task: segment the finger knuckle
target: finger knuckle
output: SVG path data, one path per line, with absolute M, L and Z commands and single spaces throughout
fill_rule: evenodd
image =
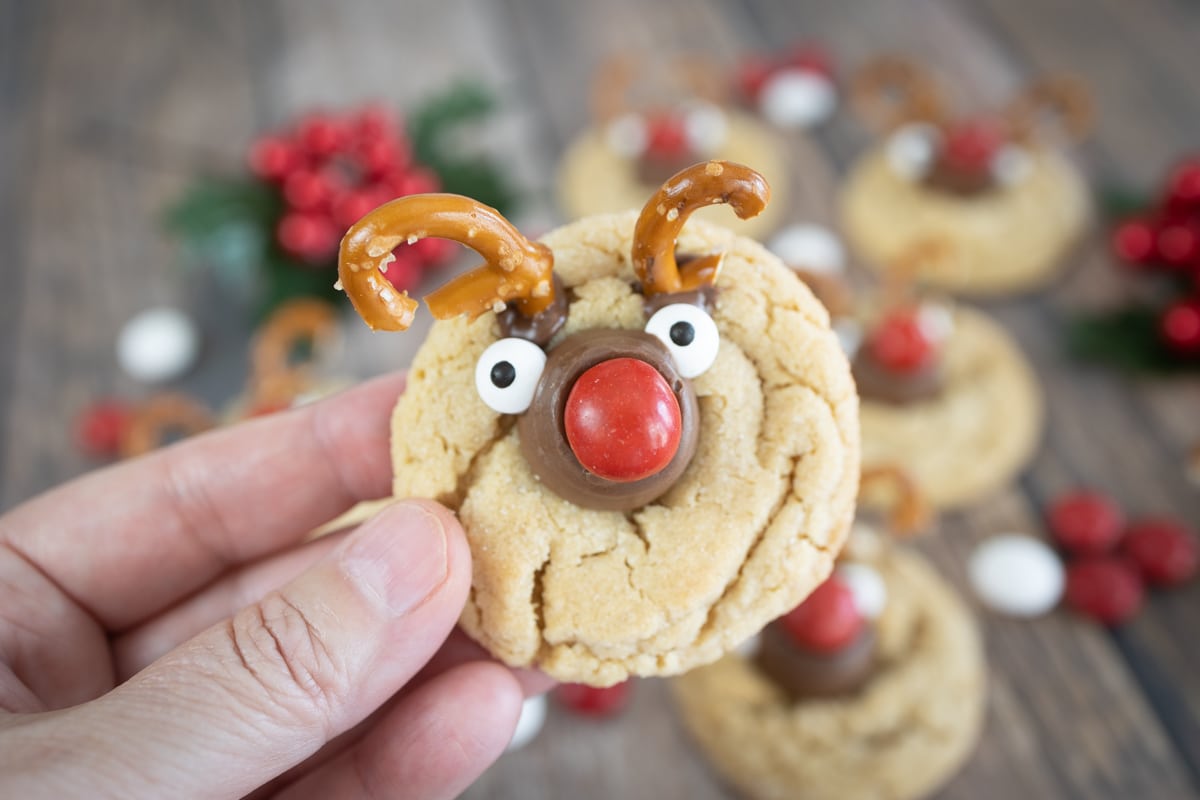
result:
M 232 646 L 246 671 L 273 703 L 307 721 L 326 721 L 345 700 L 350 682 L 346 663 L 331 650 L 321 629 L 304 609 L 281 592 L 273 592 L 235 617 L 231 629 Z

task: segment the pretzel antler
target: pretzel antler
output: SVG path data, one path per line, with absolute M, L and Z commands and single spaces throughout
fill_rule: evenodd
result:
M 929 525 L 932 514 L 927 500 L 909 474 L 895 464 L 863 467 L 860 478 L 860 496 L 864 493 L 868 486 L 882 484 L 891 486 L 897 495 L 889 510 L 888 522 L 893 533 L 902 537 L 907 537 L 918 533 Z
M 629 53 L 608 56 L 597 68 L 593 77 L 591 91 L 591 107 L 593 118 L 600 123 L 611 121 L 629 110 L 628 97 L 629 90 L 635 81 L 638 70 L 638 59 Z
M 1060 75 L 1046 77 L 1033 82 L 1010 103 L 1005 114 L 1016 138 L 1029 141 L 1035 138 L 1039 131 L 1052 125 L 1065 134 L 1072 141 L 1082 140 L 1091 131 L 1094 115 L 1093 102 L 1083 83 L 1071 77 Z
M 675 255 L 676 238 L 692 211 L 714 204 L 729 204 L 741 220 L 760 214 L 770 198 L 770 188 L 763 176 L 748 167 L 731 162 L 714 160 L 689 166 L 667 180 L 643 208 L 635 227 L 632 250 L 632 261 L 645 296 L 693 290 L 716 282 L 724 256 L 723 252 L 701 256 L 687 261 L 681 269 Z
M 425 300 L 436 319 L 448 319 L 461 314 L 475 317 L 489 310 L 502 310 L 507 302 L 515 301 L 518 312 L 530 318 L 549 306 L 555 297 L 552 279 L 553 255 L 547 246 L 527 239 L 495 209 L 458 194 L 426 194 L 401 197 L 375 209 L 352 226 L 342 241 L 339 256 L 339 285 L 345 290 L 356 310 L 372 329 L 399 331 L 410 327 L 418 303 L 406 293 L 398 293 L 382 273 L 394 258 L 392 251 L 403 242 L 413 243 L 426 237 L 446 238 L 464 244 L 479 253 L 487 263 L 430 294 Z
M 923 69 L 913 62 L 897 56 L 886 56 L 867 63 L 853 77 L 850 87 L 851 100 L 859 115 L 867 121 L 886 130 L 910 122 L 940 123 L 944 116 L 943 104 L 935 83 Z

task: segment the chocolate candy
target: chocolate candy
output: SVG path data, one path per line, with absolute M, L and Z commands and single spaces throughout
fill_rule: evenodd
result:
M 934 359 L 927 365 L 907 373 L 901 373 L 885 368 L 871 355 L 869 347 L 859 348 L 852 365 L 852 371 L 861 397 L 882 402 L 900 405 L 923 401 L 936 397 L 944 387 L 945 377 L 941 359 Z
M 813 698 L 831 697 L 854 692 L 868 681 L 873 671 L 877 641 L 873 627 L 867 624 L 851 644 L 833 653 L 819 653 L 797 646 L 786 630 L 777 621 L 764 629 L 756 662 L 759 668 L 786 693 L 792 702 Z
M 699 431 L 699 407 L 690 383 L 680 376 L 666 348 L 657 338 L 639 331 L 604 329 L 594 329 L 573 334 L 549 352 L 544 371 L 529 409 L 518 420 L 521 450 L 532 470 L 548 488 L 574 504 L 587 508 L 606 510 L 632 510 L 657 499 L 681 476 L 695 453 Z M 681 418 L 680 441 L 674 458 L 658 473 L 635 481 L 621 482 L 607 480 L 583 468 L 565 436 L 564 415 L 568 396 L 578 377 L 600 362 L 622 357 L 635 358 L 647 363 L 662 375 L 678 401 Z

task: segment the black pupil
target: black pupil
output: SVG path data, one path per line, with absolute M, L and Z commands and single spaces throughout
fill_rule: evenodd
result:
M 695 337 L 695 331 L 694 326 L 690 323 L 685 321 L 681 321 L 673 324 L 670 329 L 669 333 L 671 341 L 676 345 L 681 347 L 685 347 L 691 344 Z
M 514 381 L 516 377 L 516 371 L 513 365 L 507 361 L 500 361 L 493 366 L 490 373 L 491 382 L 498 388 L 503 389 L 509 387 Z

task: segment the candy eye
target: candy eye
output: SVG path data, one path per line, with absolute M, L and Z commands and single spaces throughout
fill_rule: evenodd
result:
M 715 322 L 704 310 L 692 304 L 679 303 L 666 306 L 655 313 L 646 324 L 645 331 L 659 339 L 667 348 L 681 376 L 692 379 L 708 370 L 716 358 L 719 346 L 719 335 Z
M 475 381 L 478 394 L 488 407 L 501 414 L 518 414 L 528 410 L 546 362 L 546 354 L 541 348 L 526 339 L 514 338 L 504 338 L 488 347 L 477 362 L 475 373 Z
M 612 120 L 605 128 L 605 139 L 610 149 L 619 156 L 628 159 L 635 159 L 640 157 L 645 151 L 648 145 L 649 139 L 648 127 L 646 121 L 640 114 L 632 113 L 626 113 Z
M 684 129 L 688 144 L 693 152 L 703 155 L 709 155 L 716 152 L 725 142 L 728 124 L 724 113 L 716 106 L 706 103 L 697 103 L 686 111 L 684 118 Z
M 886 157 L 891 168 L 899 175 L 910 180 L 919 180 L 925 177 L 934 162 L 937 150 L 940 145 L 940 135 L 936 129 L 929 125 L 917 123 L 903 126 L 890 136 L 886 144 Z
M 1030 173 L 1032 166 L 1030 156 L 1026 149 L 1017 145 L 1008 144 L 1002 147 L 995 155 L 991 163 L 991 170 L 996 182 L 1003 186 L 1012 186 L 1023 180 Z

